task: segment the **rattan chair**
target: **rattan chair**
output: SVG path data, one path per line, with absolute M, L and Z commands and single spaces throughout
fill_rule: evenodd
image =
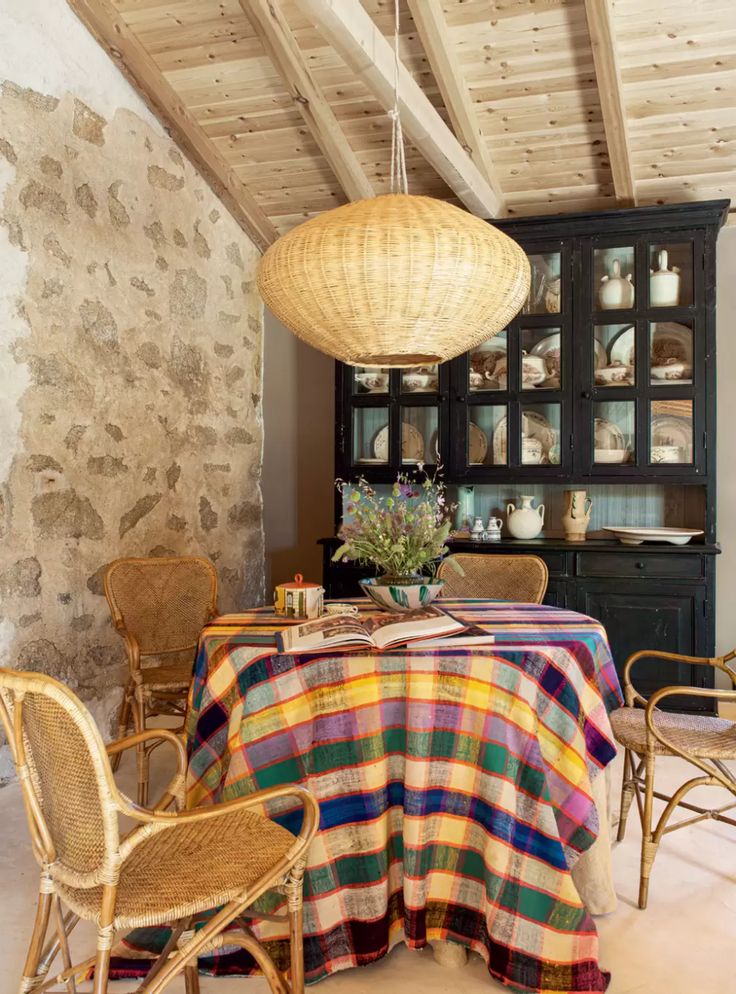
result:
M 661 711 L 657 705 L 673 696 L 736 702 L 736 691 L 677 686 L 668 686 L 657 691 L 647 700 L 636 689 L 631 680 L 631 667 L 644 658 L 666 659 L 681 663 L 709 666 L 725 673 L 736 688 L 736 672 L 728 663 L 736 657 L 736 651 L 714 658 L 702 658 L 645 649 L 629 657 L 624 668 L 624 689 L 626 706 L 612 713 L 611 721 L 615 738 L 625 749 L 618 841 L 623 840 L 631 802 L 636 797 L 642 828 L 642 844 L 638 906 L 644 910 L 647 904 L 650 874 L 662 835 L 709 818 L 736 825 L 736 821 L 723 813 L 736 807 L 736 800 L 716 809 L 706 809 L 683 799 L 693 788 L 707 785 L 725 788 L 736 796 L 736 778 L 723 761 L 736 760 L 736 723 L 716 717 Z M 654 790 L 655 762 L 658 756 L 679 756 L 701 771 L 702 775 L 694 776 L 669 796 Z M 669 824 L 670 817 L 678 806 L 695 814 L 674 824 Z M 655 797 L 667 803 L 657 822 L 653 825 L 653 801 Z
M 199 992 L 197 957 L 222 946 L 236 945 L 248 951 L 260 966 L 274 994 L 303 994 L 302 881 L 308 848 L 320 821 L 318 803 L 306 789 L 290 785 L 275 787 L 225 803 L 182 812 L 165 812 L 165 808 L 181 797 L 187 757 L 181 740 L 169 730 L 150 729 L 113 744 L 106 749 L 89 713 L 70 690 L 46 675 L 0 669 L 0 717 L 10 743 L 41 876 L 35 924 L 19 991 L 40 994 L 58 983 L 75 992 L 74 981 L 94 969 L 94 994 L 107 993 L 110 956 L 116 932 L 142 926 L 173 924 L 171 938 L 137 991 L 156 994 L 183 972 L 187 994 Z M 117 789 L 108 757 L 154 738 L 169 742 L 177 753 L 178 772 L 154 810 L 135 805 Z M 271 888 L 286 894 L 288 911 L 275 917 L 289 923 L 292 979 L 287 983 L 242 919 L 253 902 Z M 292 797 L 303 810 L 302 827 L 297 837 L 258 811 L 265 802 Z M 67 937 L 80 919 L 92 922 L 97 930 L 96 955 L 72 965 Z M 195 932 L 191 917 L 212 908 L 221 909 Z M 121 835 L 120 816 L 133 819 L 137 826 Z M 62 969 L 51 975 L 51 965 L 59 955 Z M 232 922 L 240 927 L 223 935 Z
M 130 672 L 121 707 L 118 736 L 126 736 L 132 718 L 135 732 L 144 731 L 148 717 L 164 714 L 183 717 L 193 668 L 194 655 L 202 628 L 217 612 L 217 575 L 214 565 L 206 559 L 197 557 L 120 558 L 109 565 L 104 578 L 104 587 L 114 626 L 124 639 Z M 150 751 L 159 743 L 140 742 L 136 750 L 138 777 L 137 803 L 145 805 L 147 801 Z M 156 656 L 156 665 L 141 666 L 141 661 Z M 119 754 L 112 767 L 116 769 L 120 759 Z
M 462 567 L 464 576 L 459 575 L 447 561 L 441 563 L 437 576 L 444 580 L 443 596 L 455 598 L 484 598 L 529 603 L 541 603 L 546 592 L 548 580 L 548 570 L 546 564 L 541 558 L 531 555 L 470 554 L 462 553 L 452 557 Z

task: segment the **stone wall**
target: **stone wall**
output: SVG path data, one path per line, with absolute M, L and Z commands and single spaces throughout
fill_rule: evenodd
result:
M 9 78 L 0 82 L 0 578 L 0 665 L 42 670 L 62 679 L 87 699 L 107 732 L 125 673 L 120 639 L 112 631 L 100 581 L 104 564 L 121 555 L 196 552 L 217 562 L 224 610 L 259 602 L 263 592 L 263 545 L 260 482 L 262 446 L 261 398 L 262 308 L 253 283 L 258 252 L 171 141 L 148 116 L 126 108 L 97 107 L 73 90 L 46 92 Z

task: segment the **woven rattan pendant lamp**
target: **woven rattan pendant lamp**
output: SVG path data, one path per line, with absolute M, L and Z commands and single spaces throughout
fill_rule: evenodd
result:
M 408 194 L 398 96 L 398 0 L 395 7 L 395 104 L 393 110 L 391 189 L 396 192 L 350 203 L 323 213 L 285 234 L 267 250 L 259 266 L 258 287 L 267 306 L 297 337 L 330 356 L 353 366 L 400 367 L 442 363 L 480 344 L 505 327 L 521 308 L 529 289 L 529 262 L 518 244 L 485 221 L 441 200 Z

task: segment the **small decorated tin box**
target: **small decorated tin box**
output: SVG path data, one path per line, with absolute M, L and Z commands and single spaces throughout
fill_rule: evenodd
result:
M 304 581 L 302 574 L 295 574 L 294 581 L 277 585 L 274 592 L 274 610 L 277 615 L 299 618 L 311 619 L 320 617 L 323 613 L 324 601 L 324 589 L 321 585 Z

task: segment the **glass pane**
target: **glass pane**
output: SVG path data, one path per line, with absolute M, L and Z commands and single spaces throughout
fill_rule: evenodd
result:
M 389 407 L 368 407 L 353 409 L 353 462 L 361 464 L 387 464 L 389 460 Z
M 635 303 L 634 275 L 635 271 L 635 251 L 633 246 L 624 246 L 620 247 L 594 249 L 593 282 L 594 296 L 597 308 L 609 310 L 631 308 Z
M 657 243 L 650 246 L 649 302 L 651 307 L 668 306 L 690 306 L 693 302 L 693 245 L 690 241 L 683 243 Z
M 693 400 L 663 400 L 651 402 L 650 427 L 650 455 L 652 463 L 668 463 L 693 464 Z
M 545 328 L 543 329 L 524 329 L 521 333 L 521 373 L 520 380 L 522 389 L 561 389 L 561 330 L 557 328 Z
M 421 393 L 436 392 L 438 389 L 439 373 L 438 367 L 435 363 L 434 365 L 423 366 L 407 368 L 403 369 L 401 375 L 401 391 L 407 393 Z
M 633 460 L 635 452 L 635 401 L 623 401 L 621 402 L 598 402 L 594 404 L 594 463 L 599 464 L 622 464 Z
M 618 324 L 596 325 L 594 329 L 594 379 L 596 386 L 632 386 L 635 382 L 635 325 L 630 324 Z
M 505 330 L 473 349 L 469 357 L 469 387 L 470 391 L 487 390 L 505 390 L 507 386 L 507 331 Z
M 418 462 L 434 464 L 438 461 L 438 408 L 431 406 L 420 407 L 401 407 L 402 431 L 402 464 L 414 464 Z
M 650 332 L 650 372 L 652 385 L 664 385 L 691 384 L 693 373 L 693 333 L 691 327 L 673 322 L 651 322 L 649 326 Z
M 507 410 L 505 405 L 474 405 L 468 412 L 468 447 L 467 460 L 469 465 L 507 465 Z
M 362 394 L 367 393 L 387 393 L 389 385 L 389 369 L 384 369 L 361 367 L 355 367 L 353 375 L 354 392 Z
M 560 435 L 561 405 L 557 403 L 550 404 L 524 405 L 521 411 L 521 465 L 558 465 L 560 461 Z
M 523 309 L 524 314 L 560 313 L 561 308 L 561 254 L 558 252 L 529 254 L 531 273 L 530 292 Z

